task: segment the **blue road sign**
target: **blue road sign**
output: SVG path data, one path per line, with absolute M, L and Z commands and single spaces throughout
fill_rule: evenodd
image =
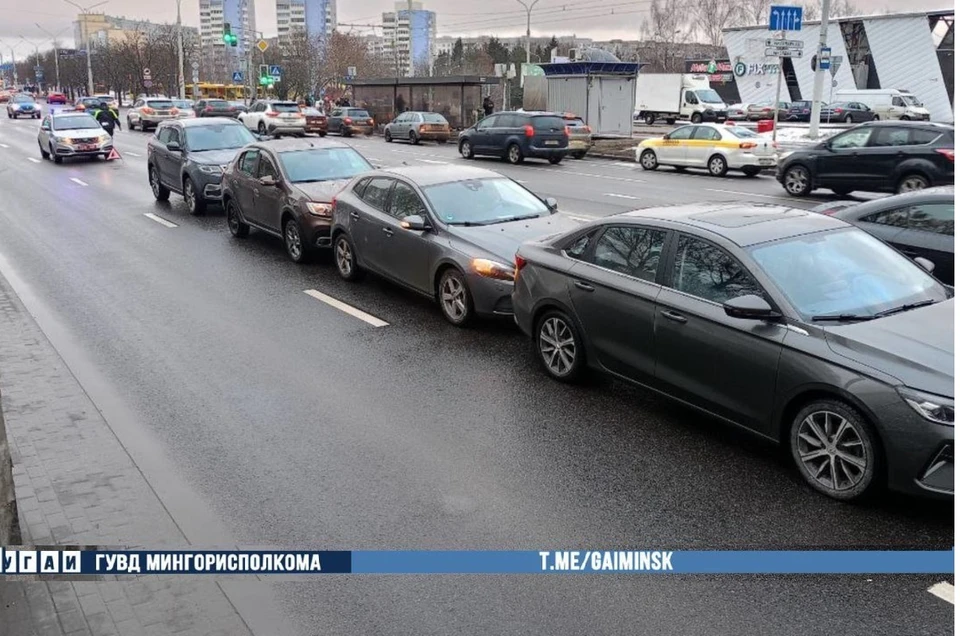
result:
M 800 31 L 802 27 L 802 7 L 796 6 L 772 5 L 770 8 L 769 30 L 773 31 Z
M 825 70 L 830 70 L 831 64 L 831 48 L 827 47 L 823 47 L 820 51 L 820 69 Z
M 243 73 L 240 71 L 234 71 L 232 76 L 232 80 L 235 82 L 242 82 L 243 80 Z
M 280 77 L 282 73 L 281 72 L 282 68 L 278 65 L 270 65 L 269 74 L 275 77 Z

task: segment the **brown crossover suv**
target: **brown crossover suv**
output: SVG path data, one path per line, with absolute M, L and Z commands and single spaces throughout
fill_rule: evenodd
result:
M 252 144 L 243 149 L 226 170 L 223 179 L 223 203 L 229 228 L 234 237 L 245 238 L 251 227 L 282 238 L 289 258 L 298 263 L 308 260 L 315 248 L 329 248 L 334 196 L 355 176 L 374 168 L 360 153 L 342 142 L 320 139 L 287 139 Z

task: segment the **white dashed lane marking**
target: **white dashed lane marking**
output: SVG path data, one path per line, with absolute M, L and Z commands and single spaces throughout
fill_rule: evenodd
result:
M 127 152 L 124 153 L 132 157 L 140 157 L 141 155 L 136 153 L 127 151 Z
M 85 187 L 89 185 L 85 182 L 77 178 L 72 178 L 69 180 L 79 185 Z
M 425 163 L 443 165 L 447 164 L 449 162 L 443 161 L 439 161 L 427 159 L 419 159 L 417 160 Z
M 152 213 L 144 213 L 144 216 L 168 228 L 173 228 L 177 227 L 177 225 L 159 216 Z
M 9 146 L 5 144 L 0 143 L 0 148 L 9 148 Z
M 40 160 L 33 157 L 27 157 L 28 161 L 35 163 L 40 163 Z
M 328 305 L 340 310 L 365 322 L 375 327 L 384 327 L 390 324 L 380 319 L 365 312 L 316 290 L 309 289 L 303 291 L 308 295 Z
M 947 582 L 940 582 L 930 587 L 927 591 L 936 596 L 952 604 L 955 604 L 955 595 L 954 586 Z
M 605 193 L 604 196 L 634 200 L 637 200 L 639 197 L 614 193 Z

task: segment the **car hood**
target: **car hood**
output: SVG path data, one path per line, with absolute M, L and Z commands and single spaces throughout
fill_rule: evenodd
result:
M 54 136 L 58 138 L 65 137 L 73 138 L 75 137 L 80 138 L 97 137 L 104 132 L 103 127 L 99 128 L 92 128 L 57 130 L 52 131 Z
M 310 201 L 325 203 L 329 202 L 349 183 L 350 179 L 339 179 L 335 180 L 323 181 L 308 183 L 293 184 L 295 188 L 299 189 Z
M 478 227 L 449 226 L 448 231 L 453 235 L 480 248 L 485 251 L 502 259 L 507 263 L 511 263 L 521 243 L 568 231 L 581 226 L 582 224 L 568 217 L 556 213 L 545 217 Z
M 950 299 L 930 306 L 904 312 L 880 319 L 825 329 L 827 344 L 834 353 L 869 366 L 898 379 L 909 387 L 948 397 L 954 398 L 954 300 Z
M 241 149 L 242 147 L 220 150 L 200 151 L 194 151 L 190 153 L 189 158 L 196 163 L 216 165 L 225 165 L 229 164 Z

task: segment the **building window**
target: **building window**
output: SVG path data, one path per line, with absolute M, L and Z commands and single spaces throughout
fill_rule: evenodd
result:
M 877 89 L 881 88 L 879 80 L 872 56 L 865 28 L 862 20 L 843 21 L 839 24 L 844 40 L 847 56 L 857 89 Z

